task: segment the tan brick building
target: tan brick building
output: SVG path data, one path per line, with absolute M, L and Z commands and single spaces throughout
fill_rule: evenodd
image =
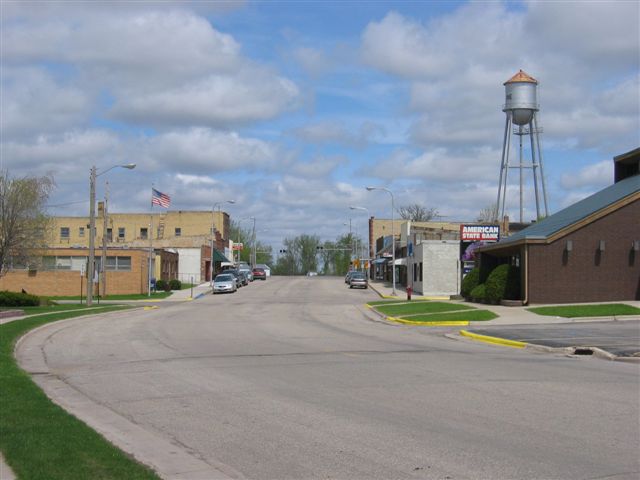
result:
M 67 248 L 46 249 L 37 253 L 36 265 L 28 269 L 12 269 L 0 278 L 0 290 L 19 291 L 24 290 L 31 294 L 47 296 L 76 296 L 81 294 L 85 297 L 87 292 L 87 278 L 81 274 L 86 268 L 89 253 L 87 248 Z M 111 248 L 107 250 L 106 263 L 106 273 L 107 295 L 126 294 L 143 294 L 148 292 L 148 250 L 128 248 Z M 95 284 L 93 293 L 97 294 L 99 285 Z M 95 259 L 99 266 L 100 258 L 99 254 Z

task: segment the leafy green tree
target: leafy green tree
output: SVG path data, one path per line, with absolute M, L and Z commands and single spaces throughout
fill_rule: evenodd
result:
M 237 243 L 243 243 L 243 250 L 240 251 L 240 261 L 251 263 L 251 257 L 253 233 L 251 228 L 243 228 L 239 222 L 231 220 L 229 231 L 230 239 Z M 271 265 L 273 261 L 272 247 L 257 240 L 256 243 L 256 263 Z
M 35 261 L 33 257 L 33 249 L 44 247 L 46 243 L 50 221 L 44 210 L 49 195 L 54 186 L 54 182 L 51 176 L 36 177 L 31 175 L 20 178 L 10 178 L 9 171 L 0 171 L 0 276 L 6 271 L 9 261 L 16 265 L 26 265 Z

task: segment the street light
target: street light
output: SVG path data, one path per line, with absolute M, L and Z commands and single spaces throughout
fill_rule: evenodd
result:
M 97 177 L 105 174 L 111 170 L 118 167 L 129 169 L 134 169 L 137 165 L 133 163 L 116 165 L 110 167 L 102 172 L 98 173 L 95 164 L 90 171 L 90 211 L 89 254 L 88 269 L 87 306 L 91 306 L 93 299 L 93 285 L 95 266 L 95 221 L 96 181 Z M 102 269 L 105 269 L 105 265 L 102 265 Z M 103 231 L 103 235 L 107 234 Z
M 211 238 L 211 250 L 210 273 L 210 279 L 211 287 L 213 287 L 213 283 L 214 279 L 213 277 L 214 269 L 214 253 L 215 231 L 215 211 L 216 205 L 218 208 L 218 213 L 220 213 L 220 206 L 225 203 L 234 204 L 237 202 L 234 200 L 224 200 L 226 201 L 218 202 L 214 203 L 212 207 L 212 215 Z
M 395 262 L 395 246 L 394 223 L 394 208 L 395 210 L 394 201 L 394 197 L 392 192 L 388 189 L 383 187 L 379 187 L 367 186 L 366 188 L 368 191 L 379 190 L 385 191 L 390 194 L 391 198 L 392 205 L 391 218 L 392 224 L 391 228 L 392 234 L 392 278 L 393 282 L 392 295 L 396 296 L 396 285 Z
M 256 259 L 255 258 L 255 253 L 256 247 L 255 249 L 256 237 L 256 218 L 252 216 L 248 217 L 240 218 L 239 222 L 241 222 L 245 220 L 253 220 L 252 237 L 252 252 L 250 256 L 251 268 L 255 268 Z
M 368 239 L 368 250 L 367 254 L 369 261 L 369 273 L 370 275 L 371 267 L 371 261 L 373 254 L 372 256 L 371 247 L 371 238 L 369 233 L 369 229 L 367 227 Z M 370 219 L 370 215 L 369 211 L 366 207 L 354 206 L 350 206 L 351 211 L 352 210 L 361 210 L 366 212 L 367 214 L 367 219 Z

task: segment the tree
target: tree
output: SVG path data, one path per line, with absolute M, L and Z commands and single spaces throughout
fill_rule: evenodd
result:
M 229 238 L 235 242 L 233 243 L 243 243 L 243 250 L 240 251 L 240 260 L 250 264 L 252 244 L 252 228 L 242 228 L 239 221 L 231 221 L 229 231 Z M 256 264 L 266 264 L 271 265 L 273 261 L 272 254 L 272 247 L 256 240 Z
M 410 204 L 412 205 L 400 206 L 397 210 L 399 214 L 402 219 L 409 220 L 415 222 L 425 222 L 429 221 L 438 215 L 437 209 L 433 208 L 428 209 L 419 204 Z
M 20 178 L 10 178 L 8 170 L 0 171 L 0 275 L 5 273 L 9 265 L 27 265 L 33 261 L 33 249 L 45 247 L 48 230 L 50 225 L 49 218 L 44 211 L 46 202 L 54 185 L 53 179 L 50 175 L 41 177 L 27 176 Z
M 497 220 L 497 205 L 494 203 L 482 209 L 479 213 L 477 218 L 477 222 L 482 223 L 489 223 L 493 222 Z

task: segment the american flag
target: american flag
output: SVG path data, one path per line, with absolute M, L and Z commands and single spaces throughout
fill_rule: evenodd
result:
M 168 209 L 170 205 L 170 199 L 169 195 L 163 193 L 157 190 L 152 188 L 152 205 L 158 205 Z

